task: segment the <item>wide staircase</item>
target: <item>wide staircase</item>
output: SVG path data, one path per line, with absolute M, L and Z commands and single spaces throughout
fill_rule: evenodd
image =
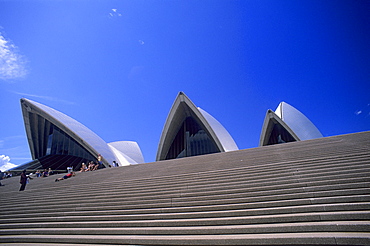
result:
M 27 186 L 25 191 L 19 192 L 19 177 L 14 177 L 3 181 L 4 186 L 0 187 L 0 243 L 7 245 L 278 245 L 370 245 L 370 132 L 359 133 L 215 154 L 107 169 L 77 174 L 74 178 L 55 182 L 56 175 L 46 178 L 34 178 Z

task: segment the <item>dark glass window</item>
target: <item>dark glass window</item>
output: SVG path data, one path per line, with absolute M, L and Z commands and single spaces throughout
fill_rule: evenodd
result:
M 187 117 L 183 123 L 181 127 L 177 133 L 175 138 L 167 154 L 166 159 L 171 159 L 208 154 L 213 153 L 220 152 L 215 144 L 208 135 L 195 120 L 191 117 Z
M 93 161 L 97 159 L 91 154 L 80 144 L 67 134 L 49 121 L 37 114 L 29 113 L 29 117 L 31 129 L 31 133 L 34 149 L 34 158 L 38 160 L 44 168 L 49 168 L 63 170 L 68 166 L 73 166 L 78 169 L 82 162 Z
M 50 134 L 48 137 L 46 155 L 68 155 L 72 156 L 79 157 L 89 160 L 93 160 L 97 159 L 95 158 L 87 151 L 76 141 L 60 129 L 54 125 L 51 125 L 52 130 L 50 130 Z
M 53 137 L 53 133 L 51 133 L 48 137 L 47 147 L 46 154 L 46 155 L 50 155 L 51 154 L 52 142 Z
M 272 131 L 268 141 L 267 145 L 271 145 L 276 144 L 290 142 L 296 141 L 292 135 L 283 127 L 279 124 L 275 124 Z

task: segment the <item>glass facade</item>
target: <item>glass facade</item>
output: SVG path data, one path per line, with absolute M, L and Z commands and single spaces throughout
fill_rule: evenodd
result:
M 167 154 L 166 159 L 172 159 L 193 156 L 213 153 L 220 152 L 215 144 L 208 135 L 196 121 L 191 117 L 187 117 L 184 121 L 176 135 Z
M 22 98 L 21 100 L 22 112 L 28 141 L 33 161 L 24 165 L 35 167 L 54 168 L 62 170 L 69 166 L 80 167 L 82 162 L 96 161 L 98 153 L 102 156 L 102 163 L 101 167 L 107 167 L 111 165 L 113 161 L 118 161 L 118 163 L 131 164 L 143 163 L 144 161 L 141 151 L 136 142 L 121 141 L 110 144 L 108 144 L 95 133 L 79 122 L 64 114 L 54 109 L 28 99 Z
M 35 158 L 41 163 L 42 167 L 63 170 L 68 166 L 73 166 L 78 169 L 82 162 L 96 161 L 96 158 L 92 155 L 81 145 L 62 130 L 44 118 L 37 114 L 29 113 L 30 124 L 35 127 L 31 134 L 35 152 Z
M 47 153 L 48 151 L 50 155 L 69 155 L 83 158 L 86 159 L 93 160 L 97 159 L 95 158 L 79 144 L 73 139 L 68 135 L 57 127 L 53 125 L 51 125 L 52 128 L 49 135 L 48 140 L 47 146 L 50 146 L 50 150 L 48 147 L 47 149 Z
M 296 141 L 294 137 L 283 127 L 279 124 L 274 124 L 273 129 L 271 132 L 270 136 L 269 136 L 267 145 L 271 145 L 276 144 L 290 142 Z
M 163 129 L 159 143 L 156 157 L 156 161 L 178 158 L 214 153 L 238 150 L 238 147 L 226 129 L 213 117 L 208 113 L 195 105 L 183 92 L 179 92 L 178 96 L 172 106 Z

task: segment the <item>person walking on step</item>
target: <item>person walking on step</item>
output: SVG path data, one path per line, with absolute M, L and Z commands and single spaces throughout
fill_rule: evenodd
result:
M 5 173 L 3 173 L 0 169 L 0 186 L 4 186 L 1 182 L 1 180 L 3 180 Z
M 32 178 L 26 175 L 26 170 L 23 170 L 20 178 L 20 182 L 21 186 L 19 191 L 24 191 L 27 183 L 29 179 L 33 179 Z

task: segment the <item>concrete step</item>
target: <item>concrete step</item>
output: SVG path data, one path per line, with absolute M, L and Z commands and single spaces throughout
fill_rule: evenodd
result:
M 211 192 L 207 195 L 216 194 L 222 194 L 223 192 L 234 191 L 239 193 L 242 192 L 246 192 L 251 193 L 246 196 L 251 196 L 258 193 L 270 193 L 276 190 L 280 194 L 285 192 L 290 192 L 295 190 L 300 192 L 315 191 L 326 189 L 331 190 L 345 188 L 368 187 L 367 178 L 360 177 L 354 181 L 363 181 L 361 182 L 345 184 L 347 183 L 335 185 L 336 182 L 330 185 L 319 185 L 325 182 L 318 183 L 318 186 L 314 186 L 316 183 L 296 183 L 285 185 L 274 185 L 248 188 L 248 183 L 244 186 L 234 186 L 224 190 L 218 187 L 218 191 L 213 191 L 212 187 L 208 187 L 203 189 L 192 189 L 189 187 L 178 190 L 174 189 L 153 192 L 152 190 L 148 192 L 144 191 L 132 192 L 128 191 L 114 192 L 108 193 L 91 191 L 83 192 L 80 194 L 68 195 L 68 201 L 72 202 L 75 200 L 90 198 L 96 201 L 105 200 L 112 198 L 121 198 L 122 201 L 127 197 L 134 198 L 130 200 L 136 200 L 137 195 L 139 200 L 148 200 L 148 198 L 169 198 L 182 197 L 186 196 L 190 197 L 192 194 L 197 195 L 206 194 L 208 189 Z M 48 199 L 50 193 L 45 196 L 41 194 L 37 196 L 31 193 L 29 199 L 33 200 L 27 205 L 37 204 L 41 201 L 46 203 L 51 202 L 58 203 L 65 200 L 66 195 L 56 193 L 52 200 Z M 8 203 L 2 204 L 4 209 L 7 205 L 12 206 L 15 204 L 20 204 L 23 202 L 19 202 L 8 200 Z
M 347 194 L 354 195 L 359 195 L 369 193 L 369 182 L 358 182 L 360 183 L 339 184 L 316 186 L 308 186 L 289 188 L 285 188 L 281 186 L 273 187 L 256 188 L 255 190 L 248 188 L 230 190 L 230 189 L 205 192 L 194 192 L 174 191 L 166 193 L 150 193 L 125 194 L 121 195 L 117 194 L 113 195 L 90 192 L 88 195 L 72 196 L 66 199 L 66 195 L 54 195 L 52 199 L 42 197 L 39 199 L 34 199 L 26 204 L 22 203 L 22 201 L 16 202 L 7 206 L 6 204 L 2 205 L 2 213 L 7 213 L 14 209 L 30 208 L 33 206 L 56 207 L 76 203 L 78 207 L 89 206 L 89 204 L 99 203 L 104 202 L 107 206 L 119 203 L 126 204 L 148 204 L 159 201 L 173 204 L 177 202 L 190 202 L 201 201 L 205 202 L 217 199 L 226 203 L 231 203 L 227 200 L 234 198 L 244 198 L 251 202 L 261 201 L 270 199 L 273 194 L 276 200 L 281 200 L 305 198 L 342 196 Z
M 0 245 L 5 246 L 39 246 L 59 246 L 62 244 L 58 243 L 56 244 L 50 243 L 3 243 Z M 87 244 L 90 246 L 109 246 L 116 245 L 118 244 Z M 63 246 L 80 246 L 84 244 L 69 244 L 63 243 Z
M 305 232 L 303 233 L 278 233 L 256 234 L 239 234 L 217 235 L 53 235 L 22 235 L 2 236 L 1 241 L 5 243 L 50 243 L 59 244 L 73 243 L 77 241 L 81 241 L 85 244 L 138 245 L 305 245 L 370 245 L 369 233 L 343 232 Z
M 231 152 L 108 169 L 85 173 L 79 173 L 73 178 L 59 182 L 53 182 L 56 177 L 33 179 L 24 192 L 15 192 L 19 187 L 18 178 L 4 182 L 7 191 L 1 194 L 8 199 L 0 199 L 0 242 L 6 245 L 200 245 L 310 245 L 318 244 L 338 245 L 370 245 L 370 156 L 370 132 L 357 134 L 312 140 Z
M 253 180 L 247 178 L 236 180 L 220 180 L 216 183 L 213 183 L 197 181 L 187 183 L 175 184 L 168 183 L 161 185 L 152 185 L 131 188 L 132 187 L 123 187 L 119 189 L 113 189 L 103 188 L 99 189 L 96 186 L 83 188 L 81 192 L 77 192 L 71 193 L 69 188 L 63 189 L 70 183 L 65 183 L 70 180 L 59 182 L 55 184 L 50 180 L 53 183 L 48 185 L 53 188 L 55 187 L 60 189 L 53 189 L 43 193 L 41 192 L 36 196 L 31 192 L 26 193 L 21 197 L 28 197 L 36 200 L 39 199 L 44 199 L 43 196 L 50 196 L 50 194 L 65 194 L 70 193 L 71 199 L 74 195 L 79 197 L 88 196 L 92 193 L 96 194 L 101 193 L 113 195 L 118 194 L 131 194 L 149 192 L 163 193 L 181 190 L 190 190 L 188 191 L 196 190 L 198 191 L 210 189 L 219 189 L 245 187 L 249 187 L 257 189 L 259 187 L 267 189 L 269 187 L 274 188 L 273 186 L 290 187 L 297 186 L 313 186 L 327 183 L 328 184 L 356 182 L 361 179 L 366 182 L 369 178 L 366 172 L 362 171 L 358 173 L 351 173 L 345 172 L 338 174 L 337 172 L 336 176 L 304 177 L 296 175 L 294 176 L 283 176 L 271 177 L 268 179 Z M 12 204 L 19 199 L 15 196 L 4 201 L 4 206 L 7 203 Z M 57 184 L 63 184 L 63 187 L 58 187 Z
M 262 165 L 260 165 L 245 163 L 245 160 L 239 160 L 243 166 L 242 167 L 238 167 L 219 169 L 215 171 L 194 172 L 185 174 L 178 175 L 174 175 L 170 176 L 176 178 L 183 177 L 187 177 L 194 178 L 194 176 L 198 177 L 202 175 L 216 175 L 221 174 L 225 176 L 230 175 L 245 173 L 252 175 L 255 173 L 259 173 L 269 171 L 269 173 L 277 172 L 281 170 L 291 170 L 291 168 L 304 170 L 309 168 L 313 171 L 317 171 L 332 167 L 333 168 L 340 167 L 341 165 L 347 166 L 350 161 L 353 167 L 357 166 L 363 166 L 364 162 L 368 162 L 370 155 L 368 155 L 359 161 L 359 159 L 355 160 L 350 159 L 346 160 L 345 159 L 340 162 L 334 158 L 324 158 L 329 160 L 324 161 L 323 158 L 312 160 L 309 161 L 311 166 L 312 167 L 307 166 L 309 163 L 304 163 L 308 161 L 296 161 L 291 163 L 277 162 L 273 162 L 269 164 L 265 163 Z M 141 169 L 149 173 L 150 173 L 151 166 L 158 167 L 158 163 L 151 163 L 147 164 L 143 164 Z M 153 180 L 156 178 L 165 179 L 167 178 L 162 175 L 159 177 L 150 175 L 152 176 L 148 177 Z M 145 178 L 149 174 L 147 174 L 140 178 L 145 183 Z M 127 171 L 131 175 L 132 168 Z M 97 172 L 92 172 L 94 173 L 90 175 L 98 175 Z M 119 173 L 112 173 L 112 175 L 119 175 Z M 335 165 L 330 161 L 336 161 Z M 132 177 L 128 180 L 134 180 Z M 316 169 L 319 165 L 320 169 Z M 178 169 L 181 167 L 175 167 Z
M 296 168 L 290 168 L 286 170 L 281 170 L 277 171 L 271 170 L 266 175 L 266 170 L 258 173 L 254 173 L 250 171 L 241 172 L 241 170 L 237 170 L 232 172 L 230 170 L 226 170 L 221 174 L 205 174 L 201 173 L 193 174 L 191 177 L 187 178 L 175 176 L 176 177 L 171 177 L 151 178 L 150 181 L 155 185 L 159 185 L 168 184 L 180 186 L 182 184 L 186 184 L 190 182 L 195 183 L 199 182 L 211 184 L 216 184 L 224 180 L 230 182 L 236 182 L 240 180 L 251 180 L 255 181 L 262 180 L 270 178 L 279 177 L 281 178 L 286 175 L 291 175 L 298 176 L 302 178 L 315 177 L 321 175 L 321 176 L 326 175 L 326 176 L 333 175 L 333 176 L 339 173 L 348 172 L 348 166 L 344 166 L 342 167 L 322 168 L 319 174 L 317 171 L 313 172 L 318 168 L 313 168 L 313 170 L 309 170 L 305 172 Z M 127 189 L 136 187 L 139 190 L 142 186 L 147 187 L 148 180 L 140 180 L 140 182 L 133 180 L 128 181 L 122 181 L 121 185 L 124 185 L 124 188 Z M 359 167 L 352 165 L 351 173 L 365 172 L 369 171 L 370 167 L 369 161 L 366 163 L 363 162 L 359 164 Z M 106 186 L 104 182 L 99 184 L 99 188 L 112 190 L 112 183 Z M 176 180 L 176 184 L 171 183 L 174 180 Z
M 100 182 L 103 181 L 100 177 L 99 182 L 100 183 L 102 184 L 104 182 Z M 237 172 L 241 172 L 241 170 L 234 170 Z M 145 166 L 150 166 L 150 164 L 145 164 Z M 193 176 L 193 174 L 188 174 L 188 176 Z M 221 170 L 222 172 L 226 172 L 226 170 Z M 107 171 L 105 170 L 101 170 L 98 172 L 103 171 Z M 249 169 L 251 169 L 251 167 L 247 167 Z M 164 179 L 166 177 L 160 177 Z M 97 172 L 91 172 L 94 173 L 99 173 Z M 244 167 L 242 168 L 246 169 L 246 167 Z M 350 164 L 353 166 L 353 163 Z M 251 170 L 250 170 L 251 172 L 253 171 Z M 101 175 L 101 173 L 98 174 Z M 197 175 L 199 175 L 198 173 Z M 143 181 L 145 181 L 144 179 Z M 90 176 L 90 173 L 89 174 Z M 82 179 L 82 176 L 81 177 Z
M 210 183 L 209 181 L 199 180 L 193 180 L 192 182 L 176 184 L 167 181 L 161 185 L 157 184 L 155 185 L 135 187 L 125 187 L 118 189 L 109 189 L 105 188 L 93 189 L 96 187 L 90 187 L 86 191 L 69 195 L 71 200 L 75 196 L 81 198 L 84 196 L 91 196 L 91 193 L 98 195 L 97 190 L 104 194 L 105 197 L 108 191 L 110 195 L 120 195 L 124 193 L 127 196 L 135 196 L 135 194 L 145 195 L 145 193 L 157 194 L 162 193 L 163 194 L 167 192 L 169 194 L 174 191 L 186 191 L 191 192 L 195 190 L 200 191 L 227 189 L 236 189 L 239 187 L 252 187 L 249 189 L 265 189 L 269 188 L 274 189 L 274 185 L 280 185 L 280 188 L 291 187 L 313 186 L 328 183 L 336 184 L 340 183 L 357 182 L 361 180 L 366 183 L 369 179 L 367 173 L 367 169 L 360 169 L 362 170 L 340 171 L 330 173 L 330 176 L 321 176 L 310 174 L 306 175 L 293 175 L 289 180 L 287 175 L 283 176 L 271 176 L 267 177 L 263 176 L 258 180 L 244 177 L 244 181 L 241 176 L 235 180 L 228 179 Z M 32 193 L 27 193 L 26 196 L 21 196 L 31 198 L 35 203 L 39 200 L 45 200 L 43 195 L 50 196 L 50 189 L 48 193 L 41 193 L 36 196 Z M 12 197 L 3 202 L 3 207 L 8 203 L 9 204 L 14 205 L 18 199 L 17 196 Z M 59 193 L 52 189 L 52 193 Z M 63 192 L 68 194 L 68 190 Z
M 194 192 L 193 193 L 181 191 L 165 193 L 144 193 L 116 195 L 112 196 L 108 194 L 106 195 L 101 194 L 96 196 L 93 192 L 90 196 L 77 196 L 65 198 L 65 196 L 54 197 L 53 199 L 37 199 L 26 204 L 22 204 L 14 203 L 16 206 L 3 206 L 2 214 L 8 213 L 15 209 L 32 209 L 32 206 L 39 207 L 55 208 L 64 207 L 68 208 L 77 207 L 81 208 L 99 204 L 105 204 L 105 206 L 113 205 L 120 203 L 127 205 L 134 205 L 149 204 L 161 202 L 170 204 L 175 207 L 178 202 L 188 206 L 190 202 L 192 206 L 201 205 L 205 205 L 208 201 L 210 205 L 214 205 L 213 201 L 217 200 L 217 204 L 229 204 L 231 199 L 240 198 L 240 202 L 250 202 L 267 201 L 272 199 L 279 200 L 283 200 L 304 198 L 327 197 L 331 197 L 347 195 L 365 195 L 369 193 L 370 189 L 370 182 L 359 182 L 361 183 L 340 184 L 317 186 L 287 188 L 283 188 L 279 186 L 274 189 L 267 187 L 264 190 L 247 188 L 230 190 L 231 189 L 222 190 Z
M 320 232 L 324 231 L 331 232 L 370 232 L 370 221 L 325 221 L 323 222 L 286 223 L 266 224 L 236 225 L 220 226 L 191 226 L 183 227 L 179 226 L 173 227 L 125 227 L 103 228 L 80 228 L 76 227 L 70 228 L 38 228 L 16 229 L 3 229 L 0 231 L 0 235 L 23 235 L 21 234 L 35 235 L 39 234 L 44 235 L 215 235 L 228 234 L 277 233 L 284 231 L 285 233 L 314 232 Z
M 81 206 L 67 207 L 63 205 L 51 207 L 39 206 L 31 208 L 25 207 L 20 209 L 14 210 L 15 212 L 14 216 L 12 211 L 3 214 L 4 218 L 7 216 L 13 216 L 17 217 L 19 215 L 24 216 L 28 215 L 35 218 L 35 214 L 42 217 L 42 214 L 51 214 L 59 212 L 61 213 L 66 212 L 80 212 L 81 210 L 87 213 L 94 213 L 101 214 L 102 211 L 113 211 L 117 210 L 122 211 L 122 214 L 132 214 L 155 213 L 182 212 L 216 211 L 246 209 L 267 208 L 276 207 L 297 206 L 302 205 L 321 204 L 326 205 L 342 203 L 363 203 L 370 202 L 370 195 L 358 195 L 356 196 L 340 196 L 334 197 L 314 198 L 302 199 L 271 201 L 257 202 L 235 203 L 212 205 L 190 206 L 183 206 L 171 207 L 170 203 L 147 204 L 146 206 L 140 206 L 121 204 L 113 206 L 108 206 L 104 203 L 88 204 L 85 206 Z
M 229 180 L 234 179 L 238 180 L 242 179 L 247 180 L 243 175 L 248 175 L 249 179 L 258 182 L 258 180 L 254 177 L 260 177 L 260 181 L 263 177 L 265 179 L 270 177 L 286 177 L 286 175 L 295 175 L 295 178 L 305 178 L 306 180 L 310 177 L 315 178 L 320 178 L 326 168 L 327 176 L 330 174 L 347 174 L 348 170 L 347 166 L 341 167 L 334 167 L 336 170 L 332 170 L 325 166 L 320 169 L 321 170 L 320 175 L 312 170 L 308 170 L 308 173 L 304 173 L 298 169 L 289 168 L 290 174 L 285 172 L 270 170 L 267 177 L 265 173 L 261 178 L 261 173 L 254 173 L 251 169 L 249 174 L 245 174 L 240 171 L 248 171 L 246 168 L 235 170 L 222 170 L 224 179 Z M 210 174 L 217 175 L 217 173 L 209 172 L 211 173 L 203 173 L 191 174 L 185 175 L 189 178 L 185 180 L 180 179 L 179 176 L 171 177 L 150 178 L 152 182 L 160 182 L 153 185 L 153 186 L 165 183 L 172 183 L 171 180 L 175 179 L 177 180 L 176 184 L 186 183 L 190 181 L 194 182 L 204 182 L 205 179 L 209 183 L 219 183 L 222 177 L 218 176 L 209 176 Z M 133 184 L 139 188 L 146 185 L 144 184 L 148 182 L 148 179 L 143 179 L 140 181 L 136 180 L 124 181 L 113 181 L 105 182 L 104 180 L 100 180 L 95 184 L 90 182 L 89 186 L 88 188 L 92 189 L 95 187 L 99 187 L 99 189 L 108 189 L 112 191 L 112 186 L 120 187 L 126 189 L 130 188 Z M 84 182 L 83 177 L 84 173 L 78 176 L 79 180 L 69 180 L 68 185 L 71 185 L 70 189 L 76 189 L 73 185 L 80 186 Z M 369 172 L 368 168 L 362 170 L 357 170 L 355 165 L 351 162 L 351 173 L 356 174 Z M 360 168 L 367 167 L 370 165 L 363 162 L 359 164 Z M 32 187 L 37 188 L 35 180 L 34 179 L 28 187 Z M 46 180 L 50 182 L 52 181 L 51 177 L 42 179 L 42 181 Z M 43 182 L 39 185 L 47 190 L 45 183 Z M 58 190 L 58 186 L 52 186 L 57 190 Z M 39 189 L 37 190 L 41 192 L 43 190 Z M 199 179 L 203 176 L 203 180 Z M 102 176 L 102 173 L 98 174 Z M 91 178 L 88 175 L 87 178 Z
M 128 227 L 157 227 L 192 226 L 244 225 L 253 224 L 284 223 L 309 222 L 326 221 L 370 221 L 370 211 L 334 211 L 332 212 L 318 212 L 296 213 L 284 214 L 258 215 L 231 217 L 223 217 L 205 218 L 201 217 L 195 218 L 165 218 L 165 216 L 158 215 L 156 219 L 142 219 L 138 216 L 136 216 L 136 220 L 125 220 L 129 216 L 106 216 L 99 221 L 99 217 L 82 219 L 81 217 L 56 217 L 47 221 L 37 221 L 37 217 L 34 221 L 26 219 L 24 222 L 13 220 L 6 224 L 0 224 L 0 229 L 33 228 L 67 228 L 71 227 L 78 228 L 91 228 Z
M 0 223 L 10 223 L 31 222 L 64 221 L 96 221 L 108 219 L 111 220 L 144 220 L 193 218 L 206 218 L 229 217 L 251 216 L 262 215 L 273 215 L 293 213 L 323 212 L 336 211 L 357 211 L 366 210 L 370 207 L 370 203 L 342 203 L 340 204 L 323 204 L 311 205 L 289 206 L 281 207 L 261 208 L 235 209 L 231 210 L 226 207 L 221 211 L 191 211 L 171 210 L 166 211 L 150 210 L 141 211 L 137 210 L 125 210 L 91 211 L 74 211 L 68 212 L 38 213 L 36 218 L 34 214 L 30 214 L 6 215 L 1 217 Z

